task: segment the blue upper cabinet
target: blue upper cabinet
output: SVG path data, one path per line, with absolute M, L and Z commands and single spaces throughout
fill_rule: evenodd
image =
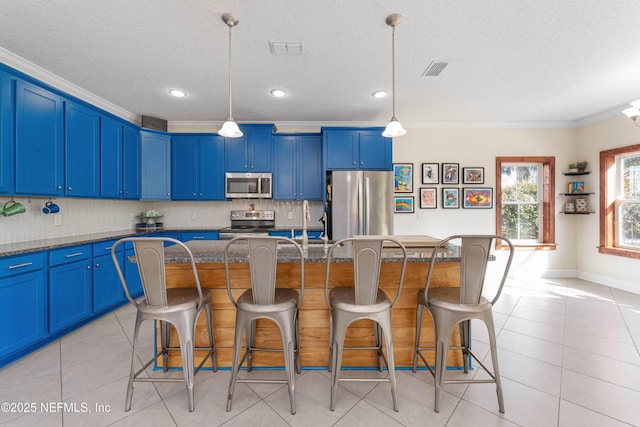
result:
M 171 200 L 171 136 L 165 133 L 145 130 L 140 131 L 141 155 L 141 199 L 156 200 Z
M 9 194 L 14 192 L 14 144 L 13 121 L 13 98 L 12 94 L 13 86 L 13 77 L 5 72 L 0 71 L 0 194 Z
M 44 89 L 18 79 L 16 83 L 15 126 L 15 164 L 16 194 L 30 195 L 59 196 L 64 195 L 64 153 L 63 102 L 62 98 Z
M 240 138 L 225 138 L 226 172 L 271 172 L 272 168 L 272 158 L 271 160 L 272 147 L 273 125 L 239 125 L 244 135 Z
M 141 196 L 140 175 L 141 175 L 140 156 L 140 131 L 137 126 L 129 124 L 125 124 L 123 130 L 123 177 L 124 199 L 140 200 Z
M 120 122 L 106 116 L 102 116 L 100 133 L 101 147 L 101 197 L 106 198 L 122 198 L 124 193 L 123 186 L 123 165 L 122 161 L 123 155 L 123 124 Z
M 172 168 L 172 200 L 225 200 L 224 195 L 224 138 L 216 135 L 178 135 L 172 137 L 172 152 L 171 156 Z
M 274 165 L 273 169 L 274 179 L 273 198 L 280 200 L 322 200 L 323 179 L 322 174 L 322 139 L 320 135 L 275 135 L 273 139 Z
M 96 111 L 65 100 L 65 195 L 72 197 L 90 197 L 97 198 L 100 194 L 99 188 L 100 156 L 100 114 Z
M 392 139 L 381 136 L 383 128 L 352 129 L 348 128 L 323 128 L 324 152 L 327 170 L 392 170 Z

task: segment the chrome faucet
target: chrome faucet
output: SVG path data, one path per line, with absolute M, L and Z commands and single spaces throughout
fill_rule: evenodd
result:
M 307 229 L 308 221 L 312 220 L 311 219 L 310 216 L 310 212 L 309 205 L 307 200 L 303 200 L 303 220 L 302 241 L 302 245 L 303 249 L 309 248 L 308 247 L 308 236 Z

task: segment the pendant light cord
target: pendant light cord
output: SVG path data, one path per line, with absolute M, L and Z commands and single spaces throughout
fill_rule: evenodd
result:
M 232 46 L 231 42 L 232 32 L 232 27 L 233 26 L 229 25 L 229 59 L 228 63 L 229 85 L 229 116 L 228 120 L 233 122 L 232 111 L 232 85 L 231 64 L 231 50 Z
M 396 120 L 395 115 L 396 102 L 395 99 L 395 24 L 392 27 L 392 120 Z

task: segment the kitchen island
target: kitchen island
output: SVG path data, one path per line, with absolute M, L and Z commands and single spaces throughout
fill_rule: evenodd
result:
M 311 244 L 305 254 L 305 286 L 304 299 L 300 309 L 300 354 L 302 366 L 308 368 L 326 368 L 328 360 L 329 324 L 329 311 L 324 298 L 324 288 L 326 268 L 326 251 L 323 244 Z M 235 321 L 235 308 L 227 297 L 223 250 L 227 241 L 194 241 L 186 243 L 195 257 L 201 287 L 212 289 L 212 297 L 215 337 L 219 366 L 228 367 L 231 363 Z M 424 286 L 432 250 L 427 247 L 410 247 L 404 283 L 400 298 L 392 312 L 393 337 L 396 367 L 412 365 L 415 328 L 416 296 L 418 289 Z M 165 250 L 168 287 L 191 287 L 195 285 L 189 264 L 183 251 L 170 247 Z M 278 250 L 277 286 L 299 289 L 300 263 L 295 261 L 296 248 L 283 246 Z M 456 246 L 451 248 L 435 267 L 432 280 L 432 287 L 454 287 L 459 285 L 460 264 Z M 231 252 L 230 257 L 230 272 L 233 296 L 237 297 L 250 287 L 249 268 L 245 257 L 238 252 Z M 390 256 L 385 257 L 381 270 L 380 286 L 392 299 L 395 294 L 395 285 L 400 274 L 401 266 L 399 250 L 392 250 Z M 343 283 L 353 283 L 353 272 L 350 251 L 346 248 L 336 248 L 330 276 Z M 345 345 L 365 345 L 374 343 L 372 321 L 361 320 L 353 323 L 348 331 Z M 262 319 L 257 323 L 256 346 L 281 348 L 281 337 L 277 327 L 271 321 Z M 343 366 L 366 367 L 377 366 L 377 359 L 374 351 L 344 351 Z M 270 365 L 283 366 L 282 353 L 259 352 L 254 355 L 253 366 Z M 425 314 L 422 327 L 422 345 L 434 344 L 434 331 L 430 316 Z M 205 345 L 207 340 L 205 319 L 202 314 L 197 322 L 196 345 Z M 450 352 L 449 365 L 461 365 L 461 357 L 458 352 Z M 181 361 L 179 353 L 175 352 L 169 358 L 169 366 L 180 366 Z M 452 343 L 459 343 L 457 331 L 452 339 Z M 425 241 L 433 243 L 434 239 L 425 237 Z M 197 360 L 203 355 L 196 354 Z

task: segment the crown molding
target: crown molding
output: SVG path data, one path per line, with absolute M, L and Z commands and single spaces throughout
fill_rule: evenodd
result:
M 57 89 L 128 121 L 140 125 L 141 121 L 141 117 L 126 110 L 86 90 L 51 72 L 9 51 L 0 46 L 0 62 Z

